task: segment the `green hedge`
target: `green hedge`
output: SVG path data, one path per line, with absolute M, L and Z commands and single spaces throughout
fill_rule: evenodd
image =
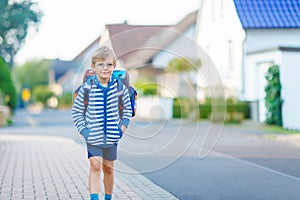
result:
M 70 93 L 65 93 L 61 96 L 59 98 L 59 107 L 64 108 L 71 108 L 73 103 L 73 93 L 69 92 Z
M 245 117 L 246 118 L 250 118 L 250 108 L 248 102 L 238 102 L 234 104 L 227 104 L 226 107 L 227 112 L 232 113 L 236 112 L 243 113 Z
M 235 121 L 236 115 L 245 117 L 243 118 L 248 118 L 250 117 L 249 104 L 246 102 L 236 102 L 238 103 L 234 103 L 226 104 L 226 108 L 227 116 Z M 181 99 L 175 98 L 173 101 L 173 118 L 187 118 L 192 109 L 190 100 L 188 99 Z M 212 105 L 210 104 L 199 104 L 199 118 L 202 119 L 209 119 L 212 112 Z
M 212 109 L 211 104 L 200 104 L 199 107 L 199 112 L 200 110 L 199 115 L 200 119 L 207 119 L 212 111 Z
M 243 113 L 243 115 L 247 118 L 251 117 L 250 116 L 249 105 L 247 102 L 236 102 L 238 103 L 230 104 L 226 104 L 226 112 L 229 113 Z M 198 116 L 202 119 L 205 119 L 209 117 L 210 113 L 212 112 L 212 108 L 211 104 L 200 104 L 199 107 L 200 112 L 200 116 Z
M 189 114 L 190 110 L 190 103 L 189 99 L 178 98 L 174 98 L 176 99 L 173 99 L 173 118 L 187 118 Z

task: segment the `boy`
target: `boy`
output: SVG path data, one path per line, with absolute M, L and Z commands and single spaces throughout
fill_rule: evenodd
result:
M 103 170 L 105 195 L 104 199 L 108 200 L 112 199 L 112 194 L 114 182 L 114 162 L 117 158 L 117 146 L 119 140 L 125 132 L 129 124 L 132 113 L 129 92 L 124 84 L 122 93 L 123 94 L 118 94 L 118 82 L 112 73 L 116 66 L 116 60 L 112 50 L 105 46 L 102 46 L 93 53 L 91 67 L 96 74 L 93 76 L 82 85 L 75 100 L 72 112 L 73 119 L 78 131 L 84 138 L 86 142 L 88 157 L 90 162 L 89 185 L 90 200 L 98 200 L 100 191 L 100 176 L 101 170 Z M 122 116 L 119 116 L 118 103 L 119 99 L 119 95 L 122 95 L 122 99 L 124 107 Z M 84 111 L 84 90 L 89 89 L 88 95 L 89 95 L 88 105 L 86 111 Z

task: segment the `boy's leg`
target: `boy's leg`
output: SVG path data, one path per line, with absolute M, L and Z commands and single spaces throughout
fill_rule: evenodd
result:
M 114 179 L 114 161 L 110 161 L 110 160 L 103 159 L 103 163 L 102 165 L 104 176 L 104 184 L 105 194 L 110 195 L 111 195 L 113 191 Z
M 102 158 L 97 156 L 93 157 L 91 157 L 89 158 L 90 162 L 90 166 L 89 183 L 89 190 L 90 194 L 99 194 L 100 192 L 100 177 L 102 162 Z

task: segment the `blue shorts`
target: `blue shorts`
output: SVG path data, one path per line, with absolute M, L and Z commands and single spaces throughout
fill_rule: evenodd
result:
M 117 144 L 108 145 L 105 147 L 99 147 L 87 144 L 86 144 L 87 146 L 88 158 L 96 156 L 99 156 L 106 160 L 113 161 L 117 159 Z

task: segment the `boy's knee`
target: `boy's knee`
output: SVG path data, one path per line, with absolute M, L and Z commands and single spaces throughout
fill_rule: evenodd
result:
M 105 164 L 101 167 L 103 167 L 103 171 L 105 174 L 109 174 L 110 175 L 111 173 L 112 175 L 114 170 L 112 166 L 106 165 Z
M 90 159 L 90 166 L 91 170 L 96 171 L 101 171 L 101 161 L 98 159 Z

